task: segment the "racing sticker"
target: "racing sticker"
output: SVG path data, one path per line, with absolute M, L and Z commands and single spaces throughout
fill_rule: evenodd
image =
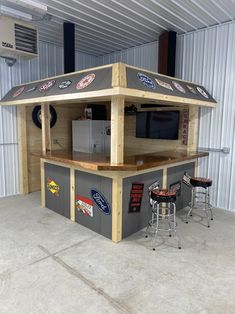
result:
M 58 88 L 61 89 L 65 89 L 69 87 L 72 83 L 72 81 L 68 80 L 64 81 L 63 81 L 59 84 Z
M 59 186 L 56 182 L 49 178 L 47 178 L 47 189 L 55 196 L 59 196 L 60 187 Z
M 155 79 L 159 86 L 160 86 L 173 91 L 173 89 L 171 85 L 170 84 L 158 79 Z
M 181 181 L 176 181 L 178 182 L 173 183 L 169 186 L 170 190 L 176 192 L 177 196 L 180 196 L 181 194 Z
M 151 192 L 155 190 L 158 190 L 160 188 L 160 184 L 159 180 L 155 181 L 148 187 L 148 193 L 150 198 L 149 199 L 150 204 L 151 206 L 153 205 L 153 201 L 151 197 Z
M 186 110 L 183 110 L 183 117 L 182 134 L 182 143 L 183 145 L 187 145 L 188 139 L 188 132 L 189 116 L 189 112 L 186 108 Z
M 138 78 L 144 86 L 150 89 L 155 89 L 156 87 L 156 86 L 153 80 L 146 75 L 144 74 L 139 72 L 138 74 L 137 72 L 137 76 Z
M 53 87 L 56 81 L 55 80 L 51 80 L 49 81 L 48 81 L 42 84 L 40 88 L 39 89 L 40 92 L 45 92 L 47 91 Z
M 95 74 L 93 73 L 91 74 L 86 75 L 84 78 L 83 78 L 77 83 L 76 88 L 79 90 L 83 89 L 90 85 L 94 80 L 95 78 Z
M 92 200 L 89 199 L 79 195 L 76 195 L 75 198 L 75 205 L 77 210 L 82 212 L 83 214 L 88 216 L 93 217 L 93 204 Z
M 181 85 L 176 81 L 172 81 L 172 83 L 175 87 L 176 89 L 182 93 L 186 93 L 185 89 L 181 86 L 183 85 Z
M 197 94 L 196 90 L 191 86 L 190 85 L 186 85 L 189 91 L 193 94 Z
M 37 89 L 37 85 L 35 85 L 33 86 L 28 88 L 25 92 L 27 93 L 35 91 Z
M 182 179 L 182 181 L 183 183 L 188 186 L 191 187 L 191 185 L 190 181 L 192 177 L 191 175 L 186 172 L 185 171 Z
M 199 92 L 203 97 L 208 99 L 209 97 L 207 93 L 200 87 L 197 87 L 197 89 Z
M 98 207 L 104 214 L 109 215 L 111 214 L 111 208 L 108 202 L 104 196 L 100 192 L 95 189 L 91 189 L 91 193 L 92 199 L 93 199 L 95 203 Z
M 25 87 L 23 87 L 25 86 L 21 87 L 15 91 L 12 97 L 16 98 L 17 97 L 21 94 L 22 94 L 23 90 L 24 92 Z
M 141 204 L 143 195 L 144 185 L 143 183 L 132 183 L 132 186 L 130 194 L 129 208 L 128 212 L 131 213 L 140 212 L 141 208 Z

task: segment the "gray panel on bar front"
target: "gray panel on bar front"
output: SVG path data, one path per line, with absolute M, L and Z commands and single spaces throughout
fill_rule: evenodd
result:
M 91 189 L 94 189 L 98 191 L 104 196 L 111 208 L 112 208 L 112 179 L 97 175 L 87 173 L 80 171 L 75 171 L 75 197 L 79 195 L 93 201 L 93 217 L 86 215 L 81 211 L 75 210 L 75 221 L 84 226 L 110 239 L 112 238 L 112 213 L 108 215 L 104 214 L 100 208 L 96 205 L 92 198 L 91 193 Z
M 149 202 L 148 187 L 153 183 L 159 179 L 160 186 L 162 186 L 162 182 L 163 170 L 158 170 L 160 171 L 156 171 L 135 176 L 123 179 L 123 205 L 122 228 L 122 234 L 123 238 L 124 238 L 138 231 L 147 226 L 148 222 L 151 217 L 151 208 Z M 132 183 L 144 183 L 144 190 L 142 199 L 140 212 L 130 213 L 127 211 L 129 210 L 130 194 L 132 186 Z
M 193 162 L 182 165 L 170 168 L 168 168 L 167 177 L 167 185 L 170 189 L 170 185 L 179 182 L 181 182 L 181 191 L 180 196 L 177 196 L 176 206 L 177 210 L 181 209 L 185 207 L 189 204 L 191 197 L 191 188 L 185 185 L 182 181 L 183 175 L 185 171 L 191 175 L 192 176 L 194 176 L 194 169 L 195 163 Z
M 46 207 L 70 219 L 70 170 L 67 168 L 55 165 L 49 163 L 45 163 L 45 183 L 46 191 L 45 195 L 46 199 Z M 54 182 L 59 188 L 58 193 L 55 193 L 49 188 L 54 186 Z

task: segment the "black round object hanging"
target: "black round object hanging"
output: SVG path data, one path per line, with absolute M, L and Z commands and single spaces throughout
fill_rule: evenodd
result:
M 35 106 L 32 113 L 32 119 L 35 125 L 39 128 L 41 128 L 41 106 L 37 105 L 39 106 Z M 57 120 L 57 115 L 56 111 L 54 107 L 50 105 L 50 128 L 52 128 L 55 124 Z

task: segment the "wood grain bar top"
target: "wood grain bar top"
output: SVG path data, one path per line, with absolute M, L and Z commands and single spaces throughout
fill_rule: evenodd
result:
M 125 156 L 123 164 L 114 164 L 110 163 L 110 157 L 102 154 L 91 154 L 79 152 L 69 152 L 61 150 L 48 152 L 40 157 L 44 159 L 55 161 L 67 164 L 81 167 L 85 169 L 93 170 L 114 171 L 132 171 L 145 170 L 150 168 L 163 166 L 185 161 L 192 160 L 197 158 L 204 157 L 210 155 L 206 152 L 201 152 L 193 151 L 195 152 L 179 151 L 164 151 L 148 154 Z

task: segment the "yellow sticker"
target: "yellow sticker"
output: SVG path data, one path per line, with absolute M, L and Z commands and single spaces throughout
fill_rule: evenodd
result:
M 59 196 L 60 187 L 59 186 L 57 183 L 49 178 L 47 180 L 47 187 L 48 189 L 53 195 L 58 196 Z

